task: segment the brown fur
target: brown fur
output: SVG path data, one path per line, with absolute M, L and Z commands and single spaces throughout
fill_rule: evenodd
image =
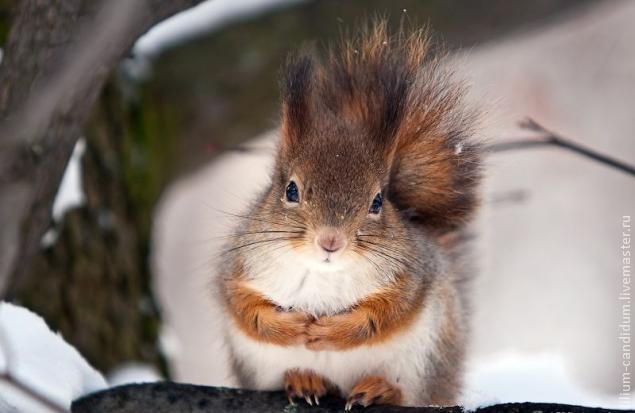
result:
M 307 340 L 307 327 L 314 319 L 306 313 L 284 311 L 255 291 L 247 287 L 236 278 L 226 284 L 224 295 L 229 312 L 238 326 L 250 337 L 263 342 L 287 346 L 292 345 L 305 344 Z
M 467 329 L 466 271 L 462 264 L 465 225 L 478 205 L 477 186 L 480 179 L 480 145 L 472 139 L 474 114 L 463 107 L 463 84 L 452 80 L 452 74 L 440 57 L 430 56 L 430 43 L 425 30 L 402 30 L 391 36 L 383 20 L 361 30 L 358 36 L 331 50 L 323 61 L 307 50 L 288 60 L 282 74 L 282 134 L 271 184 L 244 217 L 227 249 L 222 291 L 226 307 L 234 322 L 251 339 L 282 346 L 303 346 L 316 351 L 337 351 L 382 343 L 409 329 L 418 316 L 433 303 L 442 303 L 433 315 L 442 323 L 425 368 L 420 400 L 434 404 L 452 404 L 458 393 Z M 282 309 L 248 285 L 249 278 L 241 264 L 247 258 L 270 257 L 285 246 L 299 251 L 310 247 L 321 228 L 334 228 L 346 238 L 349 252 L 376 270 L 376 276 L 387 280 L 383 289 L 362 299 L 346 311 L 335 314 L 307 314 L 297 309 Z M 401 404 L 404 398 L 398 385 L 373 376 L 362 378 L 351 395 L 359 404 L 384 403 Z M 311 395 L 322 394 L 319 378 L 302 371 L 290 371 L 284 380 L 296 394 L 310 382 Z M 301 201 L 292 208 L 284 203 L 285 188 L 292 179 L 298 186 Z M 369 206 L 378 191 L 385 201 L 380 216 L 369 217 Z M 248 371 L 235 354 L 238 377 L 249 377 Z
M 238 327 L 246 334 L 256 340 L 284 346 L 304 345 L 313 350 L 343 350 L 359 346 L 379 343 L 408 328 L 419 313 L 423 301 L 422 296 L 425 292 L 421 286 L 417 286 L 410 277 L 398 277 L 397 281 L 388 288 L 367 298 L 345 313 L 317 318 L 299 311 L 284 311 L 255 291 L 246 286 L 239 275 L 226 283 L 224 296 L 228 308 Z
M 383 163 L 378 168 L 384 167 L 391 201 L 398 209 L 407 210 L 424 226 L 443 230 L 459 227 L 470 218 L 477 205 L 476 187 L 480 179 L 480 144 L 472 138 L 475 113 L 463 106 L 464 86 L 454 80 L 442 57 L 433 57 L 429 51 L 431 43 L 426 30 L 401 30 L 391 37 L 385 21 L 378 21 L 360 31 L 358 36 L 349 41 L 344 41 L 339 49 L 332 49 L 324 63 L 306 51 L 287 61 L 283 79 L 283 124 L 282 158 L 302 157 L 304 151 L 296 151 L 293 147 L 320 145 L 319 151 L 335 156 L 337 147 L 325 144 L 323 135 L 342 136 L 341 128 L 315 133 L 325 125 L 336 124 L 350 135 L 361 134 L 365 140 L 375 142 L 373 150 L 382 153 Z M 359 151 L 368 151 L 370 145 L 359 145 Z M 308 161 L 300 158 L 299 163 Z
M 311 396 L 317 405 L 319 403 L 319 399 L 329 393 L 339 395 L 339 389 L 325 378 L 310 370 L 305 370 L 293 369 L 286 372 L 284 378 L 284 387 L 290 401 L 297 397 L 304 398 L 312 403 Z
M 373 404 L 378 405 L 384 404 L 399 405 L 401 404 L 403 397 L 401 390 L 396 386 L 390 383 L 381 377 L 375 376 L 367 376 L 359 381 L 352 389 L 346 403 L 353 405 L 358 404 L 365 407 Z

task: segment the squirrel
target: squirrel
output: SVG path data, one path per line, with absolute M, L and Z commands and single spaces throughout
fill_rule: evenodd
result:
M 478 111 L 466 107 L 464 83 L 456 81 L 442 54 L 432 53 L 428 29 L 402 27 L 392 33 L 384 18 L 363 27 L 328 50 L 323 57 L 308 47 L 288 58 L 281 72 L 281 131 L 270 183 L 241 217 L 224 250 L 218 288 L 225 313 L 224 338 L 231 354 L 233 371 L 242 387 L 260 390 L 285 390 L 292 404 L 297 397 L 316 404 L 327 392 L 346 398 L 346 411 L 355 405 L 387 404 L 400 405 L 453 405 L 461 390 L 462 367 L 468 331 L 468 307 L 467 286 L 471 271 L 466 268 L 466 227 L 478 207 L 482 144 L 475 138 Z

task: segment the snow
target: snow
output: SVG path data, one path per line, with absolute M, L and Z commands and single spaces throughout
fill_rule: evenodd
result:
M 85 201 L 85 196 L 82 187 L 81 159 L 85 151 L 86 145 L 84 138 L 80 138 L 75 145 L 64 174 L 54 201 L 52 214 L 55 221 L 60 222 L 66 212 L 72 209 L 83 205 Z
M 81 159 L 85 151 L 86 143 L 84 138 L 80 138 L 76 143 L 65 170 L 53 204 L 52 213 L 53 219 L 55 223 L 60 223 L 64 217 L 65 213 L 74 208 L 82 206 L 85 202 L 85 197 L 82 185 L 82 176 Z M 59 235 L 57 228 L 51 226 L 42 237 L 40 244 L 42 248 L 48 248 L 55 244 Z
M 468 411 L 499 403 L 530 402 L 571 404 L 591 407 L 597 407 L 621 409 L 634 407 L 621 404 L 617 397 L 597 394 L 576 384 L 565 364 L 564 358 L 557 353 L 525 354 L 511 352 L 494 355 L 473 362 L 468 365 L 465 387 L 461 403 Z
M 164 323 L 161 327 L 159 338 L 160 347 L 163 354 L 169 359 L 177 357 L 182 354 L 182 347 L 179 336 L 177 334 L 170 326 Z
M 165 49 L 216 29 L 239 19 L 247 18 L 275 7 L 288 6 L 304 0 L 207 0 L 195 7 L 190 8 L 167 19 L 150 29 L 145 35 L 138 39 L 133 48 L 134 54 L 149 57 L 155 56 Z
M 85 394 L 105 388 L 107 384 L 102 375 L 92 368 L 74 348 L 64 341 L 61 336 L 51 331 L 40 316 L 24 308 L 5 302 L 0 302 L 0 374 L 7 374 L 57 405 L 69 410 L 72 400 Z M 48 412 L 49 410 L 9 385 L 5 381 L 0 381 L 0 411 L 33 412 Z
M 133 383 L 143 383 L 154 382 L 162 380 L 160 373 L 152 366 L 144 363 L 127 363 L 114 370 L 108 377 L 108 382 L 111 387 L 116 386 Z
M 56 243 L 59 235 L 58 230 L 55 228 L 49 228 L 44 234 L 41 239 L 40 244 L 40 246 L 44 249 L 51 247 Z

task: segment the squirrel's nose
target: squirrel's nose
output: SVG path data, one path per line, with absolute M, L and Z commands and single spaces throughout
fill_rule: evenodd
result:
M 322 230 L 316 238 L 316 242 L 320 248 L 328 253 L 333 253 L 341 249 L 346 245 L 346 241 L 345 237 L 341 234 L 333 230 Z

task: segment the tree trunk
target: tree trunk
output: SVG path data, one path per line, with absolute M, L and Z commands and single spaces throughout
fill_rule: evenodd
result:
M 50 209 L 67 161 L 104 83 L 121 58 L 130 48 L 138 37 L 153 25 L 164 18 L 196 3 L 201 0 L 109 0 L 102 3 L 95 0 L 68 0 L 60 1 L 24 0 L 17 3 L 0 70 L 0 146 L 0 210 L 3 214 L 0 239 L 5 242 L 0 255 L 0 292 L 13 289 L 23 281 L 27 264 L 38 250 L 42 234 L 50 224 Z M 8 249 L 7 245 L 18 245 Z
M 99 370 L 106 372 L 127 361 L 140 361 L 152 364 L 167 372 L 156 341 L 159 331 L 158 314 L 150 287 L 151 277 L 148 261 L 148 249 L 152 211 L 170 169 L 169 159 L 165 155 L 174 144 L 170 117 L 162 112 L 160 104 L 140 101 L 124 101 L 111 81 L 104 90 L 85 134 L 86 150 L 82 159 L 83 183 L 86 199 L 85 205 L 69 211 L 55 231 L 58 235 L 54 243 L 36 254 L 23 282 L 13 293 L 20 302 L 42 316 L 85 356 L 89 362 Z M 159 133 L 149 127 L 160 129 Z
M 0 296 L 23 302 L 42 315 L 99 368 L 108 369 L 125 360 L 135 359 L 159 363 L 157 346 L 158 318 L 149 289 L 147 255 L 151 208 L 158 195 L 157 186 L 132 181 L 135 161 L 133 134 L 125 132 L 134 126 L 134 118 L 118 111 L 120 96 L 105 93 L 89 131 L 85 126 L 103 86 L 120 60 L 142 33 L 162 19 L 201 0 L 67 0 L 61 1 L 24 0 L 16 2 L 0 72 L 0 253 Z M 42 252 L 42 234 L 52 225 L 51 207 L 67 162 L 78 138 L 86 132 L 87 151 L 83 161 L 87 206 L 69 213 L 59 229 L 59 238 L 54 247 Z M 141 196 L 131 184 L 142 187 Z

